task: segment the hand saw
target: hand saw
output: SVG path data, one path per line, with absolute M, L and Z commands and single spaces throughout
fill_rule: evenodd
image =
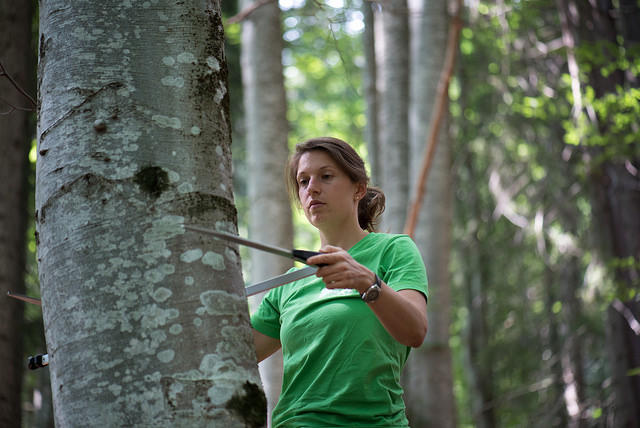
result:
M 185 225 L 185 229 L 214 236 L 219 239 L 233 242 L 284 257 L 290 258 L 306 264 L 306 260 L 310 257 L 321 253 L 312 251 L 300 250 L 295 249 L 291 250 L 284 249 L 274 246 L 253 241 L 231 234 L 189 225 Z M 256 283 L 245 288 L 247 296 L 250 296 L 313 275 L 317 270 L 319 266 L 311 265 L 304 268 L 296 270 Z M 37 305 L 41 305 L 41 299 L 10 292 L 7 292 L 7 296 L 33 304 Z
M 294 249 L 289 250 L 266 244 L 250 240 L 228 233 L 191 225 L 184 225 L 185 229 L 213 236 L 219 239 L 232 242 L 291 259 L 307 264 L 307 259 L 313 256 L 322 253 L 311 251 Z M 310 266 L 277 276 L 272 278 L 249 286 L 245 289 L 248 296 L 249 296 L 313 275 L 321 265 L 310 265 Z

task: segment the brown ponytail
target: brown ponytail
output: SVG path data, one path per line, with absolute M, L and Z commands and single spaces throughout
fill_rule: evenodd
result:
M 314 150 L 324 150 L 350 178 L 352 182 L 368 184 L 369 180 L 363 160 L 351 146 L 342 140 L 331 137 L 319 137 L 310 139 L 296 145 L 296 150 L 290 159 L 287 170 L 289 191 L 294 199 L 298 201 L 298 184 L 297 180 L 298 164 L 301 156 L 306 152 Z M 375 231 L 380 217 L 385 208 L 385 195 L 379 188 L 367 186 L 367 191 L 364 197 L 359 201 L 358 210 L 358 219 L 360 227 L 371 232 Z
M 378 187 L 367 187 L 367 191 L 364 197 L 359 201 L 358 210 L 358 219 L 360 227 L 371 232 L 376 232 L 379 218 L 385 209 L 385 195 Z

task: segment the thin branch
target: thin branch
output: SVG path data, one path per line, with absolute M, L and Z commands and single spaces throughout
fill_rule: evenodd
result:
M 353 83 L 350 77 L 350 72 L 347 66 L 347 62 L 344 57 L 338 43 L 338 39 L 333 29 L 333 22 L 329 17 L 329 34 L 332 39 L 336 51 L 339 57 L 344 70 L 347 77 L 347 81 L 348 85 L 356 96 L 360 96 L 357 89 Z
M 412 205 L 405 222 L 404 233 L 413 237 L 419 213 L 426 190 L 426 182 L 434 155 L 438 140 L 438 134 L 444 111 L 448 95 L 449 82 L 453 73 L 460 34 L 463 24 L 460 16 L 462 7 L 462 0 L 457 0 L 457 8 L 451 22 L 448 39 L 445 60 L 438 84 L 434 111 L 431 118 L 431 124 L 429 134 L 427 140 L 427 147 L 423 161 Z
M 575 40 L 570 28 L 567 13 L 568 6 L 564 0 L 556 0 L 558 10 L 561 24 L 562 38 L 563 43 L 566 48 L 567 62 L 569 72 L 571 80 L 571 89 L 573 97 L 573 102 L 572 113 L 574 120 L 578 119 L 582 111 L 582 97 L 578 63 L 576 58 L 575 49 Z
M 0 98 L 0 102 L 7 104 L 10 108 L 8 111 L 0 113 L 0 115 L 6 115 L 10 114 L 15 111 L 27 111 L 31 112 L 36 110 L 35 109 L 30 107 L 22 107 L 16 106 L 9 102 L 3 98 Z
M 29 100 L 33 107 L 29 109 L 30 108 L 19 108 L 12 105 L 8 103 L 12 108 L 9 113 L 15 110 L 34 111 L 36 110 L 37 104 L 35 100 L 18 84 L 6 70 L 1 61 L 0 64 L 0 77 L 6 77 L 15 89 L 19 92 L 25 97 Z
M 253 3 L 242 10 L 237 14 L 227 20 L 227 23 L 230 24 L 240 22 L 244 20 L 256 10 L 261 7 L 267 4 L 276 2 L 278 0 L 258 0 Z
M 613 308 L 618 311 L 620 315 L 624 317 L 630 329 L 638 336 L 640 336 L 640 322 L 635 316 L 631 309 L 618 299 L 614 299 L 612 303 Z

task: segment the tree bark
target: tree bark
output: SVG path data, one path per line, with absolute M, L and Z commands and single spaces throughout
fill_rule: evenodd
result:
M 621 22 L 620 28 L 620 32 L 623 38 L 623 45 L 631 56 L 635 49 L 636 54 L 640 44 L 640 26 L 638 26 L 638 22 L 640 22 L 640 6 L 637 1 L 631 0 L 619 0 L 619 14 Z M 629 70 L 627 70 L 625 74 L 625 78 L 630 85 L 634 87 L 640 86 L 640 78 Z
M 242 69 L 247 138 L 249 213 L 249 234 L 255 240 L 269 243 L 285 248 L 293 248 L 293 229 L 290 203 L 284 179 L 284 171 L 288 155 L 288 124 L 286 116 L 287 109 L 281 58 L 283 45 L 281 25 L 281 14 L 277 1 L 263 5 L 242 22 Z M 282 354 L 280 351 L 260 363 L 260 372 L 267 397 L 269 421 L 271 413 L 279 397 L 282 384 Z M 273 277 L 289 269 L 293 264 L 287 259 L 253 250 L 251 254 L 251 272 L 252 282 Z M 254 307 L 258 306 L 262 296 L 257 296 L 251 300 Z M 243 9 L 253 2 L 248 0 L 243 3 Z
M 5 76 L 0 76 L 0 146 L 2 150 L 0 157 L 0 380 L 0 426 L 21 427 L 21 390 L 25 364 L 23 357 L 23 303 L 6 297 L 8 291 L 24 293 L 25 255 L 25 242 L 27 222 L 27 188 L 28 154 L 33 136 L 30 121 L 31 113 L 13 107 L 32 107 L 29 102 L 10 82 Z M 31 46 L 32 3 L 28 1 L 16 3 L 4 0 L 0 4 L 0 59 L 5 69 L 22 88 L 33 93 L 33 62 Z
M 578 294 L 581 283 L 581 274 L 578 256 L 571 254 L 564 254 L 567 260 L 562 272 L 559 276 L 562 285 L 562 304 L 561 331 L 563 335 L 563 343 L 560 348 L 560 362 L 564 389 L 563 393 L 566 414 L 568 418 L 567 428 L 579 428 L 585 426 L 585 412 L 587 407 L 585 401 L 585 386 L 583 370 L 582 339 L 580 321 L 582 311 L 581 304 Z
M 383 188 L 386 194 L 394 197 L 388 197 L 383 222 L 384 231 L 401 233 L 406 215 L 409 185 L 408 181 L 409 175 L 409 152 L 408 115 L 409 83 L 409 45 L 408 8 L 406 0 L 391 0 L 384 3 L 382 15 L 384 55 L 382 59 L 381 88 L 381 120 L 380 124 L 381 152 L 385 164 L 380 164 Z
M 409 417 L 413 426 L 446 428 L 456 426 L 455 400 L 453 394 L 453 374 L 449 336 L 451 304 L 449 270 L 449 257 L 451 249 L 451 230 L 452 208 L 450 147 L 448 133 L 448 115 L 444 115 L 439 140 L 428 181 L 429 191 L 424 199 L 420 217 L 415 234 L 415 240 L 423 255 L 429 279 L 429 330 L 424 345 L 412 353 L 405 378 L 405 387 Z M 416 20 L 412 25 L 412 51 L 410 117 L 411 162 L 410 166 L 411 176 L 417 176 L 426 138 L 438 81 L 444 60 L 449 20 L 446 1 L 419 1 L 411 9 L 411 14 Z
M 56 422 L 57 426 L 263 426 L 266 422 L 266 404 L 259 382 L 237 247 L 184 230 L 183 225 L 192 223 L 237 232 L 231 173 L 229 100 L 226 63 L 223 47 L 224 34 L 218 1 L 176 3 L 154 0 L 134 7 L 129 1 L 88 2 L 52 0 L 41 3 L 40 26 L 38 150 L 36 200 L 39 271 Z
M 487 250 L 478 238 L 478 229 L 469 231 L 467 243 L 462 244 L 462 258 L 468 261 L 465 278 L 466 286 L 466 304 L 469 315 L 469 319 L 465 328 L 465 362 L 468 368 L 467 373 L 471 387 L 469 395 L 473 412 L 473 420 L 478 428 L 493 428 L 497 426 L 497 416 L 494 402 L 495 398 L 494 373 L 491 355 L 489 311 L 489 304 L 488 300 L 490 277 L 490 264 L 487 258 Z M 472 223 L 474 219 L 483 218 L 481 201 L 477 191 L 470 191 L 468 195 L 468 202 L 465 209 L 458 210 L 458 216 L 464 219 L 462 224 Z M 476 182 L 480 180 L 481 174 L 475 166 L 470 153 L 460 154 L 465 160 L 465 168 L 468 172 L 470 182 Z
M 614 390 L 614 415 L 615 426 L 626 428 L 640 428 L 640 410 L 637 405 L 640 394 L 637 370 L 640 365 L 640 342 L 638 338 L 640 331 L 637 325 L 640 318 L 640 303 L 636 301 L 622 302 L 618 300 L 609 306 L 606 315 L 607 327 L 607 334 Z M 637 374 L 631 375 L 632 370 Z
M 363 89 L 365 100 L 366 122 L 364 139 L 367 147 L 368 161 L 371 170 L 370 177 L 373 184 L 377 186 L 381 183 L 379 129 L 379 100 L 377 84 L 376 46 L 375 35 L 375 15 L 372 8 L 376 5 L 371 2 L 363 2 L 362 6 L 362 10 L 364 18 L 363 45 L 363 50 L 365 58 L 365 66 L 363 76 Z

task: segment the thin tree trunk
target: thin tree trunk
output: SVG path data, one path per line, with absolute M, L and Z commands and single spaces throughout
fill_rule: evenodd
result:
M 449 256 L 451 249 L 451 221 L 452 217 L 451 166 L 447 114 L 442 121 L 442 130 L 428 180 L 429 191 L 424 199 L 420 218 L 415 233 L 415 240 L 423 255 L 429 279 L 429 331 L 424 345 L 412 353 L 405 379 L 408 413 L 412 426 L 445 428 L 456 426 L 452 363 L 449 345 L 450 312 L 451 308 L 449 269 Z M 411 176 L 416 176 L 421 160 L 436 92 L 436 87 L 444 61 L 449 21 L 446 1 L 421 1 L 411 8 L 411 16 L 417 20 L 412 23 L 412 50 L 410 120 L 411 162 L 410 166 Z
M 33 107 L 29 102 L 10 82 L 5 76 L 0 76 L 0 147 L 2 151 L 0 158 L 0 380 L 0 426 L 17 427 L 21 426 L 21 390 L 25 364 L 23 357 L 23 303 L 5 297 L 8 291 L 24 293 L 25 245 L 27 218 L 27 191 L 28 153 L 33 135 L 29 120 L 30 113 L 14 107 Z M 32 1 L 14 2 L 2 0 L 0 4 L 0 61 L 13 80 L 24 89 L 33 93 L 33 62 L 30 43 L 31 39 Z
M 545 310 L 549 321 L 548 333 L 540 333 L 545 340 L 544 345 L 553 352 L 552 356 L 553 360 L 550 369 L 550 375 L 553 382 L 549 394 L 552 394 L 552 398 L 546 401 L 548 404 L 541 410 L 546 416 L 553 426 L 567 426 L 567 406 L 560 406 L 556 404 L 564 400 L 565 386 L 563 379 L 563 365 L 562 367 L 563 347 L 561 325 L 556 314 L 553 311 L 554 304 L 560 300 L 558 294 L 559 290 L 557 275 L 551 268 L 548 254 L 545 252 L 548 245 L 544 245 L 545 251 L 542 255 L 545 259 L 544 281 L 545 287 Z M 547 239 L 545 244 L 550 244 Z M 541 236 L 540 239 L 546 239 Z
M 469 240 L 463 247 L 463 259 L 468 261 L 465 278 L 467 291 L 466 301 L 469 317 L 465 331 L 465 360 L 471 389 L 469 394 L 473 411 L 473 420 L 478 428 L 496 428 L 496 421 L 493 365 L 491 364 L 490 343 L 488 293 L 488 283 L 490 263 L 486 259 L 487 249 L 482 247 L 477 230 L 471 230 L 468 234 Z M 468 203 L 465 209 L 460 209 L 459 216 L 463 217 L 465 225 L 476 219 L 483 217 L 479 195 L 474 190 L 468 193 Z M 477 182 L 480 178 L 470 153 L 465 153 L 465 167 L 470 177 L 470 182 Z
M 640 6 L 636 0 L 619 0 L 619 14 L 621 23 L 621 27 L 620 31 L 622 35 L 627 52 L 633 52 L 640 44 L 640 27 L 638 24 L 640 21 Z M 629 69 L 625 74 L 625 78 L 632 87 L 640 87 L 640 78 Z
M 118 1 L 90 2 L 51 0 L 41 3 L 39 77 L 40 104 L 36 199 L 39 269 L 56 426 L 263 426 L 266 422 L 266 401 L 260 388 L 237 249 L 229 244 L 186 231 L 182 225 L 193 223 L 236 232 L 231 175 L 229 102 L 220 5 L 218 1 L 175 3 L 158 0 L 139 5 Z
M 637 371 L 640 366 L 640 329 L 637 324 L 640 317 L 640 303 L 636 301 L 622 302 L 617 300 L 609 306 L 606 316 L 609 351 L 612 367 L 615 392 L 614 401 L 614 426 L 626 428 L 640 428 L 640 410 L 638 405 L 640 394 L 640 389 L 638 385 L 637 374 L 630 375 L 631 370 Z
M 568 259 L 560 276 L 562 291 L 562 324 L 561 331 L 564 332 L 563 344 L 560 349 L 560 360 L 564 390 L 563 394 L 566 412 L 568 419 L 567 428 L 579 428 L 585 426 L 585 393 L 582 350 L 582 340 L 580 332 L 580 323 L 581 305 L 577 294 L 581 283 L 579 261 L 575 255 L 565 254 Z
M 293 248 L 293 230 L 290 204 L 284 180 L 284 170 L 288 155 L 288 128 L 283 70 L 281 59 L 283 45 L 281 25 L 281 13 L 277 2 L 264 4 L 243 21 L 242 34 L 242 68 L 247 138 L 249 213 L 249 234 L 253 239 L 286 248 Z M 280 351 L 260 363 L 260 372 L 267 397 L 269 421 L 271 413 L 279 397 L 282 384 L 282 354 Z M 273 277 L 284 272 L 292 266 L 291 262 L 281 257 L 269 255 L 258 251 L 251 251 L 251 272 L 252 282 Z M 252 302 L 256 308 L 262 296 L 257 296 Z M 249 6 L 253 1 L 243 1 L 243 8 Z
M 380 124 L 381 152 L 384 165 L 379 165 L 382 169 L 382 187 L 388 196 L 383 225 L 385 231 L 401 233 L 406 215 L 409 185 L 409 153 L 408 114 L 409 84 L 409 47 L 408 8 L 406 0 L 391 0 L 383 3 L 382 21 L 383 25 L 384 51 L 381 78 L 384 84 L 381 88 L 381 120 Z
M 481 254 L 484 250 L 480 248 L 477 239 L 472 239 L 474 245 L 469 247 L 466 253 L 468 258 L 470 267 L 469 271 L 471 277 L 467 279 L 467 307 L 469 311 L 469 319 L 465 334 L 466 344 L 466 359 L 472 388 L 470 393 L 474 418 L 477 428 L 492 428 L 496 426 L 496 420 L 495 409 L 493 405 L 494 396 L 493 387 L 493 371 L 487 353 L 489 342 L 488 322 L 487 318 L 486 275 L 483 271 L 486 265 L 481 261 Z
M 366 107 L 366 113 L 365 140 L 367 147 L 368 159 L 368 163 L 371 169 L 371 182 L 375 185 L 380 185 L 381 181 L 380 158 L 379 127 L 378 119 L 379 117 L 379 101 L 377 85 L 376 47 L 375 32 L 375 14 L 372 8 L 377 6 L 371 2 L 363 2 L 362 6 L 362 10 L 364 18 L 363 45 L 363 49 L 365 58 L 365 65 L 363 79 L 363 84 Z

